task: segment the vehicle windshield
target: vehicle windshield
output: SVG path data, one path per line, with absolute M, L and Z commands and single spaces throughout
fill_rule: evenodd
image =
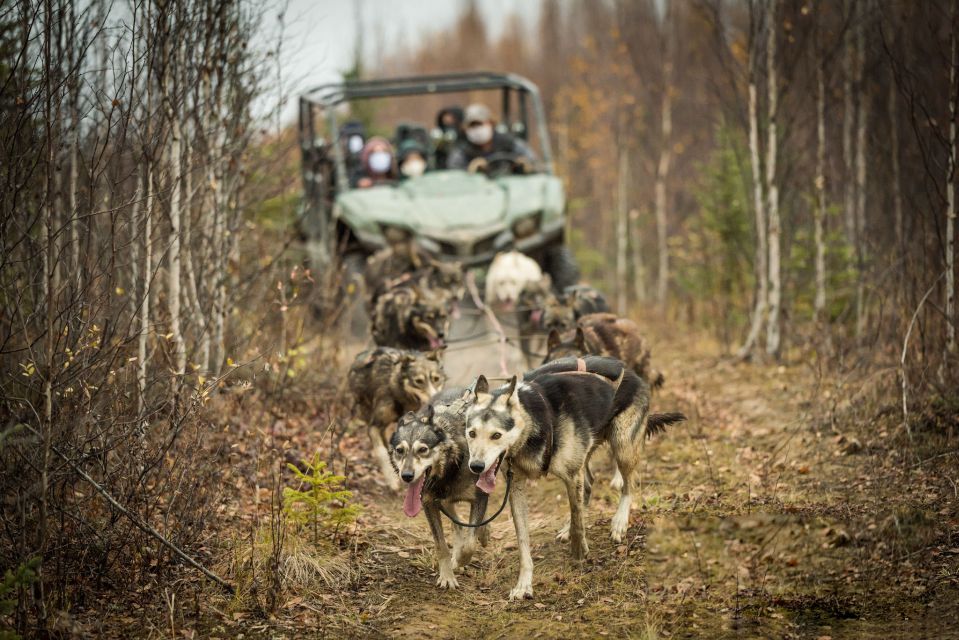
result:
M 303 102 L 307 114 L 301 125 L 314 147 L 321 147 L 337 174 L 339 190 L 399 185 L 429 173 L 457 170 L 473 172 L 492 178 L 550 171 L 548 149 L 544 149 L 535 107 L 529 91 L 514 87 L 494 86 L 482 89 L 430 92 L 428 83 L 420 87 L 404 88 L 402 95 L 364 95 L 358 98 L 348 97 L 330 104 Z M 378 80 L 360 84 L 371 94 L 378 92 Z M 392 88 L 381 90 L 387 94 Z

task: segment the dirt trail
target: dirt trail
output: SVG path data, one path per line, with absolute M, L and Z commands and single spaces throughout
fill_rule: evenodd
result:
M 567 514 L 565 492 L 555 480 L 538 481 L 531 491 L 531 529 L 535 565 L 533 601 L 506 603 L 518 568 L 514 533 L 508 510 L 492 525 L 492 541 L 459 577 L 460 589 L 445 593 L 434 586 L 431 540 L 423 517 L 408 519 L 401 513 L 402 499 L 367 481 L 356 490 L 365 508 L 354 549 L 357 573 L 337 598 L 334 624 L 324 632 L 379 637 L 656 637 L 948 637 L 958 614 L 959 554 L 955 476 L 914 467 L 895 448 L 893 429 L 880 423 L 843 426 L 841 435 L 814 423 L 824 405 L 835 401 L 844 388 L 817 382 L 808 368 L 721 364 L 712 345 L 661 334 L 653 358 L 667 376 L 666 389 L 653 400 L 654 410 L 683 410 L 691 419 L 650 443 L 643 479 L 643 502 L 634 509 L 627 540 L 617 546 L 608 539 L 608 526 L 617 495 L 608 487 L 611 467 L 602 454 L 593 464 L 598 480 L 587 518 L 590 554 L 585 564 L 575 563 L 554 536 Z M 502 485 L 490 502 L 499 505 Z

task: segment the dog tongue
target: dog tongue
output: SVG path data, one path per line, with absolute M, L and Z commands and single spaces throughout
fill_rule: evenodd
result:
M 543 313 L 543 309 L 536 309 L 531 312 L 530 319 L 531 323 L 535 326 L 539 326 L 542 318 Z
M 443 346 L 443 341 L 431 336 L 429 337 L 430 349 L 437 349 Z
M 418 480 L 408 486 L 407 494 L 404 500 L 403 512 L 409 517 L 416 517 L 422 508 L 421 493 L 426 476 L 425 472 Z
M 485 470 L 480 476 L 476 483 L 476 486 L 485 493 L 490 494 L 495 490 L 497 464 L 494 464 Z

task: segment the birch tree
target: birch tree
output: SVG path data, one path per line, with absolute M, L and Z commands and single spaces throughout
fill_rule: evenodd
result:
M 815 45 L 812 49 L 815 58 L 816 76 L 817 151 L 816 156 L 816 172 L 814 186 L 817 198 L 814 213 L 815 279 L 814 319 L 818 323 L 822 322 L 826 304 L 825 236 L 824 229 L 827 212 L 827 197 L 825 167 L 826 161 L 826 131 L 825 108 L 826 97 L 825 78 L 825 56 L 821 41 L 821 2 L 817 2 L 814 28 Z
M 661 102 L 661 143 L 655 183 L 655 210 L 657 233 L 658 267 L 657 292 L 657 302 L 661 305 L 665 304 L 667 295 L 669 274 L 667 191 L 667 184 L 672 156 L 672 88 L 674 36 L 673 32 L 671 3 L 667 2 L 663 22 L 663 90 Z
M 617 239 L 617 256 L 616 260 L 617 280 L 616 292 L 617 296 L 617 312 L 621 315 L 626 315 L 628 308 L 627 300 L 628 264 L 628 205 L 627 201 L 628 167 L 629 159 L 627 149 L 620 145 L 619 154 L 617 189 L 617 221 L 616 225 Z
M 752 354 L 758 342 L 765 321 L 768 298 L 768 258 L 767 229 L 762 172 L 758 110 L 758 36 L 762 28 L 762 15 L 755 12 L 752 2 L 750 8 L 750 23 L 747 58 L 748 110 L 748 136 L 756 236 L 755 268 L 756 274 L 756 293 L 749 331 L 746 339 L 736 356 L 740 359 L 747 358 Z
M 768 202 L 769 298 L 766 340 L 766 353 L 778 358 L 781 347 L 781 310 L 782 294 L 780 249 L 781 245 L 781 224 L 779 206 L 779 189 L 777 173 L 778 138 L 777 120 L 778 116 L 778 87 L 776 67 L 776 0 L 768 0 L 766 65 L 767 73 L 767 107 L 768 121 L 767 138 L 766 183 Z

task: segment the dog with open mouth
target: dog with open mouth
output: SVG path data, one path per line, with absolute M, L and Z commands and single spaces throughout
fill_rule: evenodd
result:
M 470 505 L 469 523 L 475 525 L 483 521 L 489 494 L 479 488 L 467 465 L 468 452 L 464 436 L 466 411 L 473 395 L 466 389 L 453 388 L 438 394 L 424 410 L 402 416 L 390 441 L 390 458 L 396 472 L 407 486 L 403 508 L 405 515 L 415 517 L 422 509 L 427 520 L 434 540 L 439 573 L 437 585 L 442 588 L 454 588 L 458 586 L 454 571 L 468 564 L 475 550 L 477 541 L 485 546 L 488 541 L 488 526 L 469 528 L 453 524 L 453 554 L 446 545 L 441 518 L 441 508 L 455 514 L 455 504 L 464 502 Z
M 411 281 L 404 280 L 385 291 L 376 298 L 371 317 L 372 336 L 376 345 L 424 351 L 437 349 L 443 346 L 449 323 L 449 296 L 434 289 L 422 287 Z
M 366 428 L 371 441 L 374 457 L 378 463 L 388 486 L 395 491 L 400 487 L 386 448 L 386 431 L 404 413 L 421 409 L 445 384 L 446 376 L 441 363 L 442 349 L 424 353 L 416 351 L 379 347 L 360 353 L 355 359 L 348 374 L 348 386 L 354 399 L 352 417 L 353 425 Z
M 494 489 L 497 469 L 506 461 L 515 475 L 510 496 L 510 505 L 520 553 L 520 575 L 509 596 L 510 600 L 532 597 L 532 563 L 528 525 L 526 481 L 551 474 L 566 485 L 570 507 L 570 524 L 559 533 L 559 539 L 570 539 L 573 558 L 583 559 L 588 552 L 584 522 L 584 513 L 589 492 L 588 461 L 597 447 L 608 442 L 624 482 L 618 508 L 611 522 L 611 538 L 619 543 L 627 530 L 635 480 L 633 472 L 640 463 L 647 436 L 685 418 L 681 413 L 649 415 L 649 389 L 646 383 L 621 361 L 606 357 L 588 356 L 558 360 L 527 373 L 521 383 L 514 375 L 503 387 L 491 390 L 485 377 L 480 376 L 475 383 L 475 403 L 467 410 L 466 433 L 470 470 L 479 476 L 478 486 L 485 491 Z

